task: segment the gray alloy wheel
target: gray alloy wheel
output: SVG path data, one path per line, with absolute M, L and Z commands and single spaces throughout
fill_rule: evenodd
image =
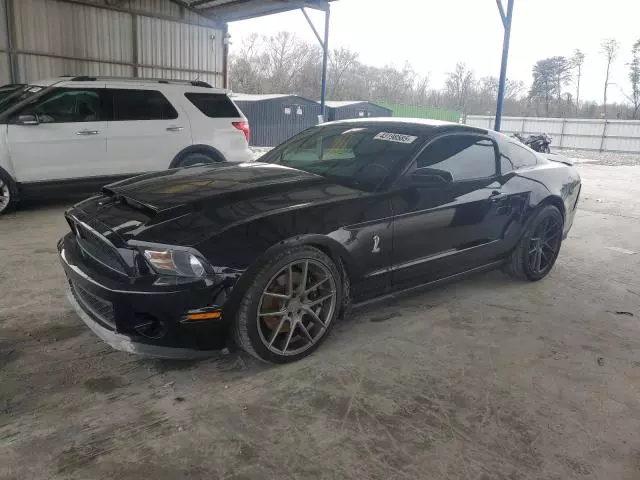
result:
M 512 254 L 504 270 L 511 276 L 532 281 L 537 281 L 543 278 L 551 271 L 556 261 L 561 247 L 564 222 L 563 217 L 558 208 L 552 205 L 545 205 L 536 213 L 527 226 L 518 245 Z
M 337 294 L 334 280 L 327 266 L 311 259 L 304 259 L 290 262 L 272 277 L 262 293 L 256 318 L 259 336 L 264 345 L 274 354 L 289 356 L 304 352 L 316 344 L 324 335 L 335 311 Z
M 0 173 L 0 215 L 10 212 L 15 206 L 16 202 L 16 192 L 14 184 L 10 180 L 5 178 L 5 176 Z
M 247 352 L 262 360 L 279 363 L 291 362 L 302 358 L 314 351 L 328 335 L 339 312 L 342 296 L 341 276 L 333 261 L 322 252 L 311 246 L 292 247 L 276 255 L 259 271 L 245 294 L 237 313 L 234 331 L 236 343 Z

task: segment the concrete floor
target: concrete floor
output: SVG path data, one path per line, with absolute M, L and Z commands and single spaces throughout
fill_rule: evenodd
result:
M 206 361 L 183 363 L 147 360 L 113 351 L 100 342 L 70 310 L 63 293 L 63 276 L 55 255 L 55 242 L 67 229 L 61 214 L 65 205 L 38 205 L 0 219 L 0 478 L 5 479 L 265 479 L 572 479 L 640 479 L 640 252 L 640 168 L 581 164 L 584 187 L 578 216 L 552 275 L 536 284 L 514 282 L 496 271 L 356 314 L 339 324 L 323 347 L 308 359 L 292 365 L 271 367 L 234 354 Z

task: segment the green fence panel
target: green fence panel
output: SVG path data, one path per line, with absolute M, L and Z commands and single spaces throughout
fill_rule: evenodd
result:
M 458 111 L 421 106 L 397 104 L 377 101 L 376 104 L 392 110 L 394 117 L 402 117 L 419 118 L 441 120 L 459 123 L 463 117 L 463 113 Z

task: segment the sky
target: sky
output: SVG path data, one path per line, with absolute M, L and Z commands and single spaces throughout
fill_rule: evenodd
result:
M 419 74 L 430 76 L 432 88 L 442 88 L 447 71 L 452 71 L 458 61 L 465 62 L 480 77 L 490 75 L 499 76 L 503 35 L 502 23 L 494 0 L 337 0 L 331 4 L 330 48 L 345 47 L 358 52 L 363 63 L 378 66 L 392 64 L 400 67 L 408 60 Z M 606 63 L 600 52 L 600 44 L 603 38 L 615 37 L 621 44 L 619 56 L 612 68 L 609 92 L 610 101 L 623 101 L 622 90 L 630 92 L 627 64 L 630 60 L 632 43 L 640 38 L 640 0 L 515 0 L 508 72 L 508 78 L 524 81 L 528 88 L 531 82 L 531 68 L 537 60 L 555 55 L 571 56 L 577 47 L 586 54 L 581 85 L 581 100 L 602 100 Z M 229 24 L 232 52 L 239 47 L 243 38 L 254 32 L 263 35 L 273 35 L 282 30 L 287 30 L 308 41 L 318 42 L 301 13 L 298 10 Z M 307 9 L 319 30 L 323 29 L 323 14 Z M 571 85 L 565 88 L 575 94 L 575 87 Z

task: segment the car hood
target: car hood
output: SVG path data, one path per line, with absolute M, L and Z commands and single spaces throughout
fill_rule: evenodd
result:
M 368 195 L 362 191 L 335 183 L 321 176 L 283 166 L 253 163 L 205 167 L 193 167 L 140 176 L 104 187 L 102 195 L 90 198 L 76 205 L 69 213 L 78 216 L 104 236 L 117 237 L 121 244 L 131 240 L 147 242 L 189 246 L 193 246 L 232 227 L 274 214 L 285 213 L 321 204 L 341 201 Z
M 215 199 L 220 200 L 233 194 L 254 195 L 265 193 L 274 189 L 280 189 L 288 184 L 296 184 L 302 182 L 315 182 L 322 181 L 322 177 L 302 171 L 273 164 L 252 162 L 239 164 L 225 165 L 200 166 L 175 169 L 139 176 L 103 187 L 103 192 L 109 195 L 119 197 L 144 207 L 155 213 L 159 213 L 185 206 L 196 207 Z

